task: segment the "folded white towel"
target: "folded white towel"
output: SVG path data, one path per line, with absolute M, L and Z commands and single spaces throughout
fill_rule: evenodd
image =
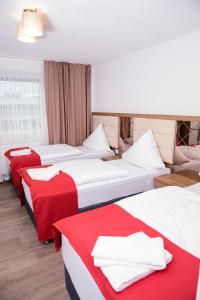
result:
M 10 154 L 11 156 L 15 156 L 30 155 L 31 153 L 31 149 L 23 149 L 19 150 L 11 151 Z
M 51 167 L 43 168 L 38 168 L 28 169 L 27 172 L 31 179 L 36 180 L 48 181 L 50 180 L 58 174 L 59 174 L 60 171 L 59 168 L 53 167 L 55 166 L 49 166 Z
M 95 266 L 99 266 L 104 274 L 106 276 L 114 290 L 118 292 L 121 291 L 130 285 L 143 278 L 151 274 L 156 270 L 160 270 L 161 268 L 160 263 L 164 256 L 164 262 L 162 268 L 165 268 L 168 263 L 172 260 L 172 256 L 169 252 L 165 250 L 163 245 L 162 254 L 160 251 L 160 245 L 156 241 L 157 245 L 151 242 L 157 240 L 163 240 L 160 238 L 151 238 L 142 232 L 139 232 L 134 234 L 124 238 L 124 239 L 129 240 L 134 240 L 133 245 L 126 243 L 127 249 L 123 246 L 122 248 L 122 243 L 124 244 L 123 238 L 119 237 L 107 237 L 106 242 L 106 249 L 102 243 L 105 238 L 104 236 L 102 241 L 100 238 L 101 245 L 97 242 L 91 254 L 94 256 L 94 262 Z M 112 249 L 111 245 L 108 246 L 108 240 L 107 239 L 111 238 L 114 248 L 117 246 L 119 250 Z M 143 247 L 147 247 L 139 249 L 137 246 L 135 249 L 136 243 L 136 239 L 138 239 L 140 246 Z M 141 242 L 142 238 L 144 240 L 144 244 L 142 246 Z M 113 243 L 113 239 L 116 239 L 117 243 Z M 147 246 L 147 241 L 150 242 L 148 247 Z M 161 254 L 160 258 L 156 256 Z M 105 250 L 108 251 L 106 256 Z M 119 251 L 123 251 L 121 255 Z M 100 245 L 103 251 L 101 252 Z M 156 249 L 157 246 L 159 250 Z M 138 253 L 140 250 L 140 254 Z
M 86 159 L 88 160 L 81 160 L 58 163 L 46 168 L 38 168 L 28 169 L 27 172 L 31 179 L 36 180 L 41 180 L 48 181 L 50 180 L 58 174 L 59 174 L 60 171 L 66 170 L 77 169 L 84 168 L 84 172 L 85 171 L 85 167 L 91 164 L 103 163 L 101 160 L 97 159 L 90 159 L 92 160 Z
M 96 258 L 103 259 L 115 260 L 120 261 L 124 261 L 130 263 L 135 263 L 156 270 L 165 268 L 166 264 L 164 250 L 163 239 L 159 237 L 155 238 L 150 238 L 142 232 L 138 232 L 127 237 L 112 237 L 102 236 L 98 237 L 97 241 L 91 255 Z

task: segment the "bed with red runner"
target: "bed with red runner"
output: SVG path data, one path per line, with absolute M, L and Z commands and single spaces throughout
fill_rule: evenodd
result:
M 20 199 L 22 198 L 23 192 L 23 188 L 21 182 L 21 178 L 18 173 L 17 171 L 22 168 L 27 167 L 39 165 L 41 165 L 41 160 L 39 155 L 33 150 L 31 150 L 31 154 L 29 155 L 12 156 L 9 154 L 13 151 L 21 150 L 26 149 L 30 149 L 27 147 L 22 147 L 24 148 L 19 148 L 9 149 L 9 150 L 5 152 L 5 155 L 10 162 L 10 170 L 12 182 L 14 186 L 18 191 Z
M 62 249 L 65 266 L 68 275 L 71 276 L 70 280 L 69 291 L 73 300 L 73 295 L 76 294 L 75 299 L 86 299 L 89 290 L 91 299 L 106 299 L 111 300 L 115 299 L 130 300 L 172 300 L 199 300 L 199 294 L 197 296 L 200 261 L 200 243 L 199 239 L 195 240 L 195 232 L 198 233 L 199 223 L 195 210 L 200 208 L 200 201 L 199 196 L 183 189 L 169 187 L 148 192 L 122 200 L 118 204 L 114 204 L 89 212 L 58 221 L 53 227 L 53 233 L 56 249 L 59 250 L 62 236 L 64 250 Z M 116 292 L 111 286 L 109 282 L 99 268 L 94 266 L 93 257 L 90 255 L 99 236 L 127 236 L 142 231 L 150 237 L 163 237 L 165 249 L 169 251 L 173 256 L 171 263 L 164 270 L 158 271 L 142 279 L 120 292 Z M 192 225 L 195 219 L 197 229 L 193 227 L 193 239 L 187 231 L 184 238 L 181 226 L 185 220 Z M 172 201 L 174 196 L 174 206 L 175 214 L 184 205 L 185 212 L 178 214 L 174 221 L 174 215 L 167 217 L 168 209 Z M 76 278 L 78 274 L 74 271 L 75 268 L 84 273 L 79 277 L 79 282 Z M 166 230 L 164 223 L 170 221 L 174 224 Z M 193 220 L 188 221 L 190 212 L 193 212 Z M 168 232 L 165 236 L 155 228 Z M 157 215 L 156 209 L 160 212 L 157 220 L 153 218 Z M 148 225 L 152 217 L 153 227 Z M 183 245 L 187 244 L 186 239 L 189 243 L 185 250 Z M 146 211 L 140 212 L 146 206 Z M 69 261 L 73 258 L 73 264 Z M 141 220 L 137 217 L 141 215 Z M 177 238 L 177 243 L 173 242 Z M 162 224 L 164 216 L 166 217 Z M 69 242 L 65 244 L 66 239 Z M 188 216 L 187 213 L 187 205 L 188 207 Z M 169 239 L 166 235 L 170 235 Z M 80 277 L 83 282 L 80 282 Z M 190 207 L 189 198 L 191 202 Z
M 34 219 L 38 236 L 38 239 L 40 242 L 45 241 L 52 239 L 52 224 L 57 221 L 61 219 L 78 213 L 78 206 L 77 191 L 76 186 L 72 178 L 68 175 L 62 172 L 60 173 L 49 181 L 33 180 L 30 178 L 27 172 L 27 168 L 23 168 L 18 171 L 19 177 L 23 179 L 29 187 L 31 194 L 32 198 Z M 48 167 L 47 165 L 42 167 Z

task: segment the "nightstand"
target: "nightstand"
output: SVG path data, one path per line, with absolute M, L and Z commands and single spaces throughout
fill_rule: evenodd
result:
M 111 156 L 107 156 L 102 158 L 103 162 L 104 161 L 116 160 L 121 159 L 121 155 L 115 155 Z
M 159 177 L 154 178 L 154 188 L 159 188 L 167 186 L 172 186 L 187 187 L 196 183 L 199 183 L 200 181 L 200 177 L 198 172 L 191 170 L 182 170 L 184 171 L 175 172 L 170 174 L 158 176 Z

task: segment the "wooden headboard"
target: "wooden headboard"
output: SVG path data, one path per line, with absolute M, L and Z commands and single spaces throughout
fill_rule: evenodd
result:
M 164 162 L 170 164 L 174 164 L 174 155 L 176 143 L 176 139 L 177 125 L 178 121 L 196 121 L 200 122 L 200 116 L 169 115 L 144 114 L 130 113 L 123 113 L 101 112 L 93 112 L 93 129 L 100 123 L 102 123 L 107 135 L 111 146 L 115 148 L 119 148 L 120 126 L 120 121 L 121 117 L 126 117 L 132 119 L 131 126 L 131 130 L 133 134 L 133 140 L 136 141 L 143 133 L 149 129 L 151 129 L 154 135 L 162 157 Z

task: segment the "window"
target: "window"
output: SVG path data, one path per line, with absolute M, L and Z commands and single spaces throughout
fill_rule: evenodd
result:
M 46 109 L 44 93 L 43 74 L 43 62 L 35 62 L 19 60 L 0 59 L 0 181 L 4 178 L 8 178 L 8 167 L 3 154 L 7 149 L 17 147 L 46 144 L 48 143 L 48 136 L 46 114 Z

